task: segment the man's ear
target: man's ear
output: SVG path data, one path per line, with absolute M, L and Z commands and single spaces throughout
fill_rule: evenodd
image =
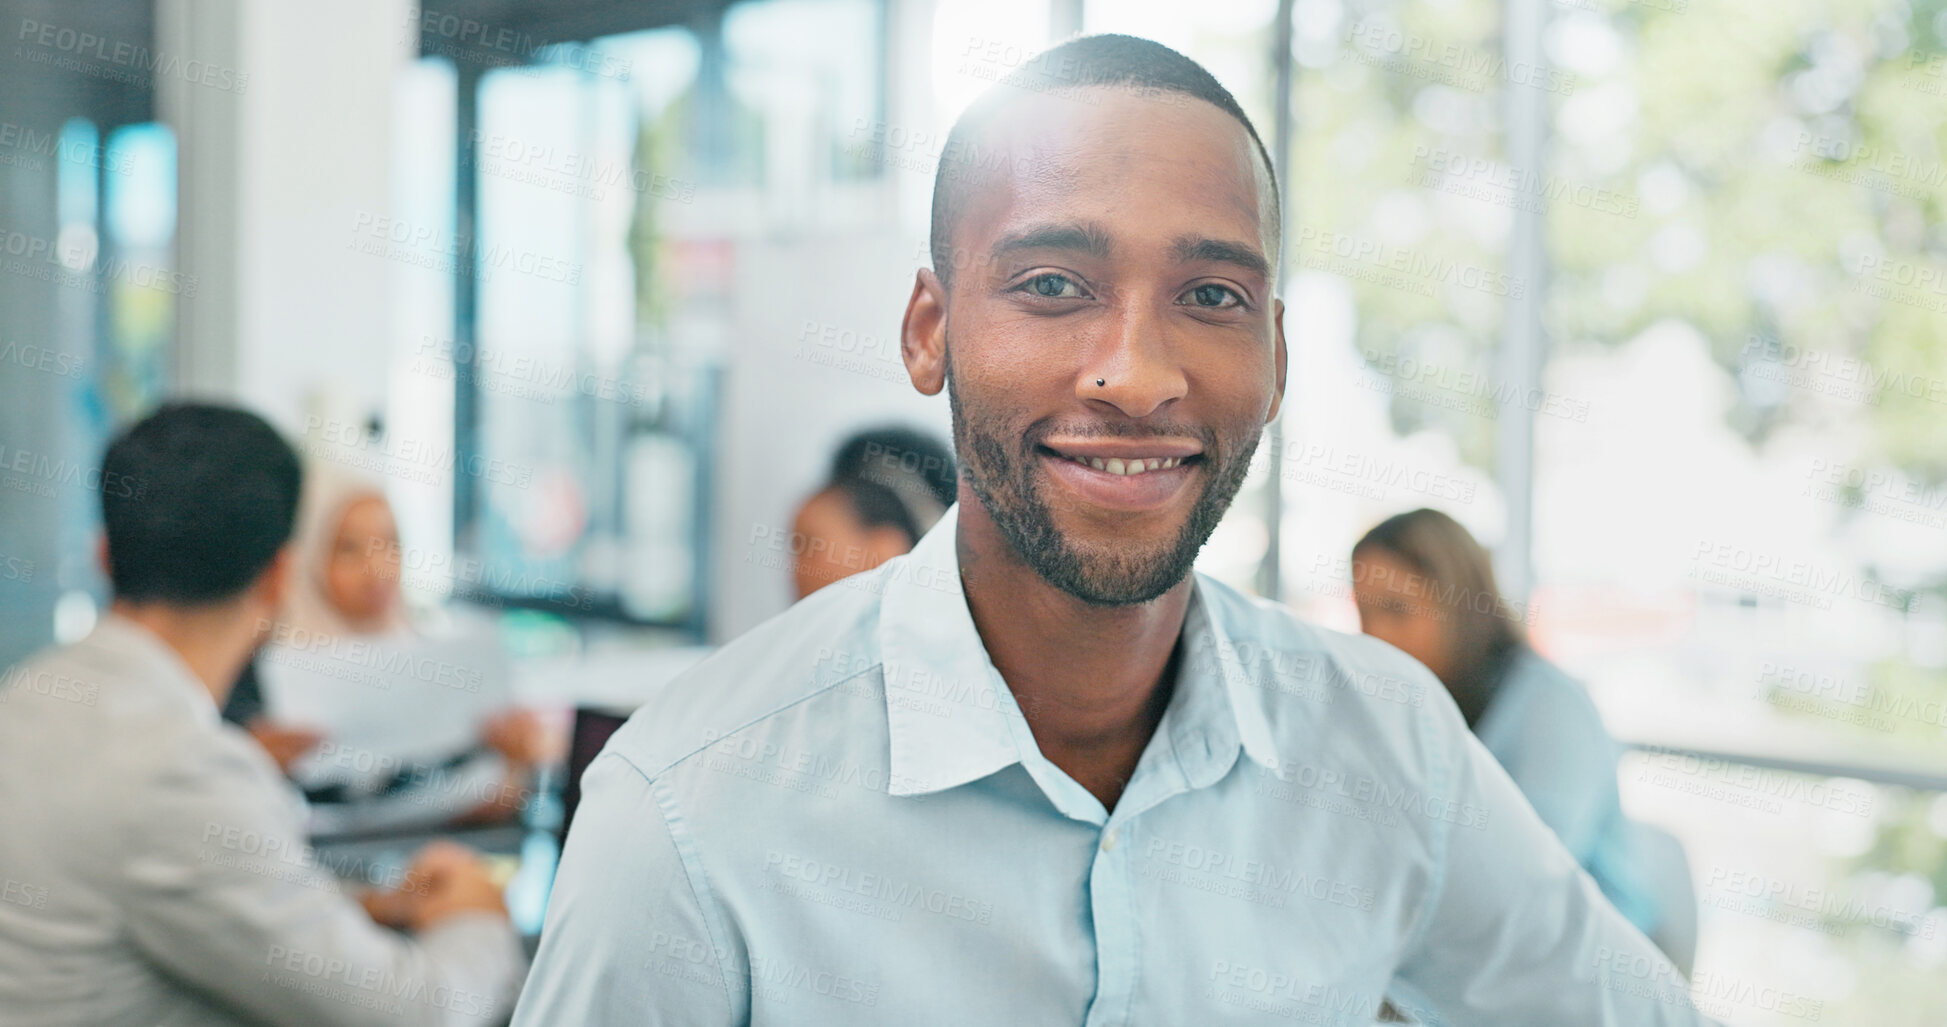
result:
M 1283 321 L 1285 306 L 1282 299 L 1274 300 L 1275 378 L 1275 391 L 1266 420 L 1267 425 L 1278 416 L 1286 389 L 1288 357 Z
M 95 553 L 97 564 L 103 575 L 112 582 L 112 564 L 106 531 L 102 531 L 97 537 Z
M 944 388 L 946 371 L 946 288 L 933 270 L 922 268 L 917 272 L 914 287 L 902 321 L 901 354 L 913 385 L 923 395 L 936 395 Z

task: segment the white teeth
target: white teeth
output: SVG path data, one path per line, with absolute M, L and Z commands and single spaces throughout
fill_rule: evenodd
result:
M 1073 457 L 1069 458 L 1100 471 L 1120 476 L 1129 476 L 1157 470 L 1173 468 L 1181 465 L 1184 458 L 1115 458 Z

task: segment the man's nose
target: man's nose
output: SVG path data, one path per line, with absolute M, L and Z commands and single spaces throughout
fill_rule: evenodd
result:
M 1147 304 L 1132 304 L 1120 309 L 1082 368 L 1075 386 L 1079 398 L 1107 403 L 1132 419 L 1146 417 L 1187 394 L 1187 379 L 1180 361 L 1180 350 L 1170 336 L 1166 316 Z

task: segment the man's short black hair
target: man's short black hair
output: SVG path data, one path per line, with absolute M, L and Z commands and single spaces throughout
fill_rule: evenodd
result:
M 234 598 L 257 580 L 292 534 L 303 473 L 296 452 L 265 420 L 244 410 L 202 403 L 166 403 L 125 431 L 109 445 L 103 460 L 102 510 L 114 596 L 138 602 L 202 605 Z M 110 481 L 131 483 L 130 488 L 106 488 Z
M 1273 223 L 1282 231 L 1275 165 L 1251 121 L 1229 91 L 1200 64 L 1177 51 L 1153 41 L 1118 33 L 1077 37 L 1040 54 L 1005 77 L 960 114 L 947 137 L 937 165 L 931 217 L 930 252 L 934 270 L 944 283 L 949 281 L 953 266 L 952 237 L 971 167 L 981 163 L 972 143 L 1019 90 L 1060 91 L 1095 86 L 1118 86 L 1149 93 L 1168 93 L 1206 101 L 1236 119 L 1248 132 L 1272 182 Z

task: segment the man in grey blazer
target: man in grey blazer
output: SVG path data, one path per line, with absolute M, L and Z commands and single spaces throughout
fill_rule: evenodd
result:
M 399 888 L 355 901 L 318 864 L 304 834 L 302 801 L 248 734 L 221 721 L 218 708 L 273 616 L 292 569 L 287 549 L 302 475 L 292 447 L 255 415 L 216 406 L 179 403 L 158 410 L 111 443 L 98 475 L 114 604 L 84 640 L 43 652 L 0 677 L 0 1025 L 465 1024 L 504 1020 L 526 966 L 498 893 L 477 858 L 455 845 L 423 853 Z

